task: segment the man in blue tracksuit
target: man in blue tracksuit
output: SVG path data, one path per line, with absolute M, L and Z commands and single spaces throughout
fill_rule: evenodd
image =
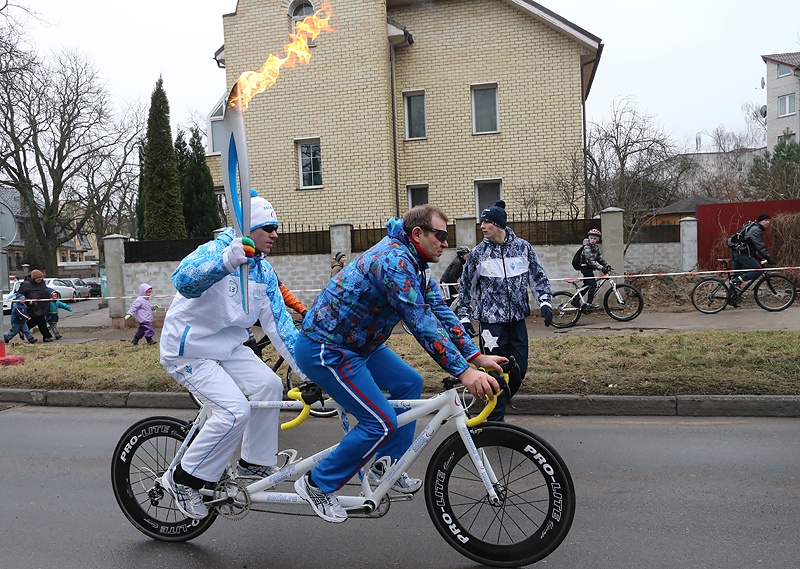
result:
M 251 415 L 249 401 L 279 401 L 282 394 L 282 381 L 244 342 L 249 339 L 248 329 L 258 320 L 275 348 L 301 378 L 305 378 L 295 364 L 294 345 L 298 332 L 286 309 L 275 272 L 264 257 L 277 239 L 278 221 L 270 203 L 253 192 L 251 200 L 251 235 L 249 239 L 235 238 L 234 229 L 227 228 L 215 240 L 202 245 L 183 260 L 171 277 L 177 293 L 167 312 L 162 332 L 160 349 L 161 363 L 170 376 L 193 393 L 212 409 L 212 415 L 200 430 L 177 466 L 163 474 L 162 485 L 173 497 L 178 508 L 187 516 L 199 519 L 209 514 L 198 491 L 207 483 L 219 481 L 241 440 L 241 458 L 237 463 L 236 476 L 244 478 L 262 478 L 275 471 L 279 423 L 278 409 L 259 409 Z M 249 262 L 249 313 L 244 313 L 240 283 L 241 265 Z
M 419 399 L 422 388 L 422 377 L 384 344 L 401 318 L 416 339 L 443 369 L 455 376 L 479 399 L 498 390 L 496 380 L 487 374 L 469 367 L 469 363 L 500 371 L 499 363 L 506 358 L 482 355 L 466 334 L 454 313 L 443 303 L 438 285 L 425 274 L 429 262 L 438 262 L 448 239 L 446 214 L 435 205 L 413 207 L 402 219 L 394 218 L 387 223 L 388 235 L 331 279 L 318 296 L 305 318 L 295 348 L 297 363 L 309 379 L 321 387 L 359 421 L 343 439 L 336 449 L 313 470 L 296 482 L 295 491 L 311 504 L 318 516 L 330 522 L 344 522 L 348 516 L 339 503 L 336 492 L 374 456 L 382 457 L 371 466 L 368 475 L 374 481 L 380 480 L 390 463 L 401 457 L 413 441 L 414 423 L 397 428 L 397 415 L 381 391 L 388 391 L 391 399 Z M 404 474 L 391 488 L 402 493 L 415 493 L 423 483 Z
M 525 319 L 531 312 L 528 295 L 528 286 L 532 290 L 546 327 L 552 323 L 551 294 L 549 280 L 530 243 L 516 236 L 512 229 L 508 228 L 504 202 L 501 200 L 481 212 L 481 227 L 484 238 L 469 254 L 464 269 L 459 290 L 458 314 L 466 329 L 474 334 L 470 320 L 470 315 L 480 323 L 480 342 L 483 353 L 514 357 L 520 368 L 520 381 L 508 384 L 512 395 L 516 393 L 527 370 L 528 360 L 528 338 Z M 507 396 L 503 392 L 488 420 L 503 421 L 507 402 Z

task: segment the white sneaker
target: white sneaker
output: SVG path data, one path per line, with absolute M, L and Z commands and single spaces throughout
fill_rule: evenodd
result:
M 326 521 L 334 523 L 340 523 L 347 520 L 347 514 L 338 501 L 338 495 L 334 492 L 330 493 L 326 493 L 313 485 L 310 480 L 310 473 L 307 473 L 296 481 L 294 487 L 297 494 L 311 505 L 316 514 L 321 518 Z
M 406 494 L 414 494 L 422 487 L 422 479 L 412 478 L 405 471 L 395 483 L 389 489 Z M 375 485 L 379 484 L 386 471 L 385 461 L 379 460 L 372 465 L 368 473 L 368 479 Z
M 271 466 L 254 465 L 246 466 L 237 461 L 236 477 L 241 478 L 263 479 L 281 470 L 280 468 L 275 465 Z
M 208 511 L 198 490 L 182 484 L 175 483 L 173 477 L 173 469 L 168 469 L 161 478 L 161 482 L 164 489 L 171 495 L 174 500 L 175 506 L 185 515 L 194 519 L 202 519 L 208 515 Z

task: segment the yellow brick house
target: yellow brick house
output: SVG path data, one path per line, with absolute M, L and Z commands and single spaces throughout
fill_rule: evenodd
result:
M 323 32 L 314 43 L 310 64 L 282 70 L 276 84 L 252 99 L 245 115 L 253 188 L 273 203 L 281 219 L 318 225 L 343 220 L 353 223 L 381 222 L 419 203 L 436 203 L 451 216 L 476 214 L 502 196 L 510 212 L 521 212 L 520 196 L 525 188 L 537 188 L 552 169 L 565 165 L 584 142 L 586 100 L 604 47 L 599 38 L 530 0 L 332 0 L 334 32 Z M 225 45 L 214 56 L 225 69 L 228 92 L 243 71 L 258 70 L 271 53 L 282 57 L 294 21 L 320 8 L 323 0 L 283 0 L 279 2 L 239 0 L 235 13 L 223 15 Z M 217 185 L 221 186 L 219 161 L 220 141 L 214 138 L 222 113 L 222 100 L 210 117 L 210 164 Z M 543 195 L 542 200 L 559 198 Z

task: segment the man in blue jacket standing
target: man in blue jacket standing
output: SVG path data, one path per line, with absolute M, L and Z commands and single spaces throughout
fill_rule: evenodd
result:
M 464 327 L 474 335 L 470 315 L 479 322 L 481 348 L 483 353 L 505 356 L 514 356 L 521 370 L 519 383 L 511 382 L 509 386 L 512 397 L 519 388 L 528 366 L 528 337 L 525 319 L 531 312 L 528 296 L 529 286 L 539 306 L 546 327 L 552 323 L 551 294 L 549 280 L 530 243 L 516 236 L 512 229 L 507 227 L 507 216 L 504 202 L 500 200 L 481 212 L 481 228 L 485 239 L 469 252 L 462 277 L 459 292 L 458 314 Z M 497 404 L 488 420 L 500 421 L 504 420 L 507 398 L 504 392 L 499 396 Z
M 470 363 L 500 371 L 499 363 L 506 358 L 482 355 L 466 334 L 454 313 L 443 303 L 438 285 L 426 276 L 427 264 L 438 262 L 448 239 L 446 214 L 435 205 L 413 207 L 402 219 L 394 218 L 387 223 L 388 235 L 331 279 L 318 296 L 304 319 L 295 350 L 298 365 L 309 378 L 323 389 L 359 421 L 356 427 L 349 431 L 334 451 L 315 468 L 296 482 L 295 489 L 323 520 L 336 523 L 346 521 L 347 516 L 335 493 L 374 456 L 381 457 L 369 468 L 368 477 L 377 483 L 389 468 L 412 444 L 414 433 L 414 422 L 398 428 L 397 415 L 382 392 L 388 390 L 390 399 L 419 399 L 422 388 L 422 377 L 384 344 L 401 318 L 419 343 L 445 371 L 459 378 L 476 398 L 492 397 L 499 388 L 495 379 L 485 373 L 470 367 Z M 420 489 L 422 481 L 404 474 L 391 488 L 399 493 L 414 493 Z

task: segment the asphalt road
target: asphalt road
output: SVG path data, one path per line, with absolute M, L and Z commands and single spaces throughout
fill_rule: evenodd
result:
M 800 501 L 800 419 L 722 418 L 513 417 L 514 422 L 528 427 L 552 443 L 571 469 L 577 493 L 577 512 L 571 532 L 559 549 L 536 566 L 567 569 L 796 568 L 800 536 L 796 509 Z M 421 495 L 412 502 L 394 504 L 386 517 L 375 520 L 351 520 L 338 526 L 314 518 L 253 513 L 240 522 L 220 520 L 193 542 L 182 544 L 157 543 L 135 530 L 120 512 L 109 485 L 110 456 L 117 440 L 128 426 L 142 417 L 160 414 L 188 417 L 187 412 L 170 410 L 16 407 L 0 411 L 0 566 L 6 569 L 71 568 L 145 569 L 152 568 L 235 569 L 239 568 L 326 569 L 344 567 L 356 569 L 467 568 L 476 565 L 449 548 L 430 523 Z M 310 447 L 334 442 L 338 428 L 332 420 L 311 420 L 300 428 L 281 434 L 281 448 L 295 448 L 306 456 Z M 422 476 L 424 465 L 413 465 L 412 474 Z

